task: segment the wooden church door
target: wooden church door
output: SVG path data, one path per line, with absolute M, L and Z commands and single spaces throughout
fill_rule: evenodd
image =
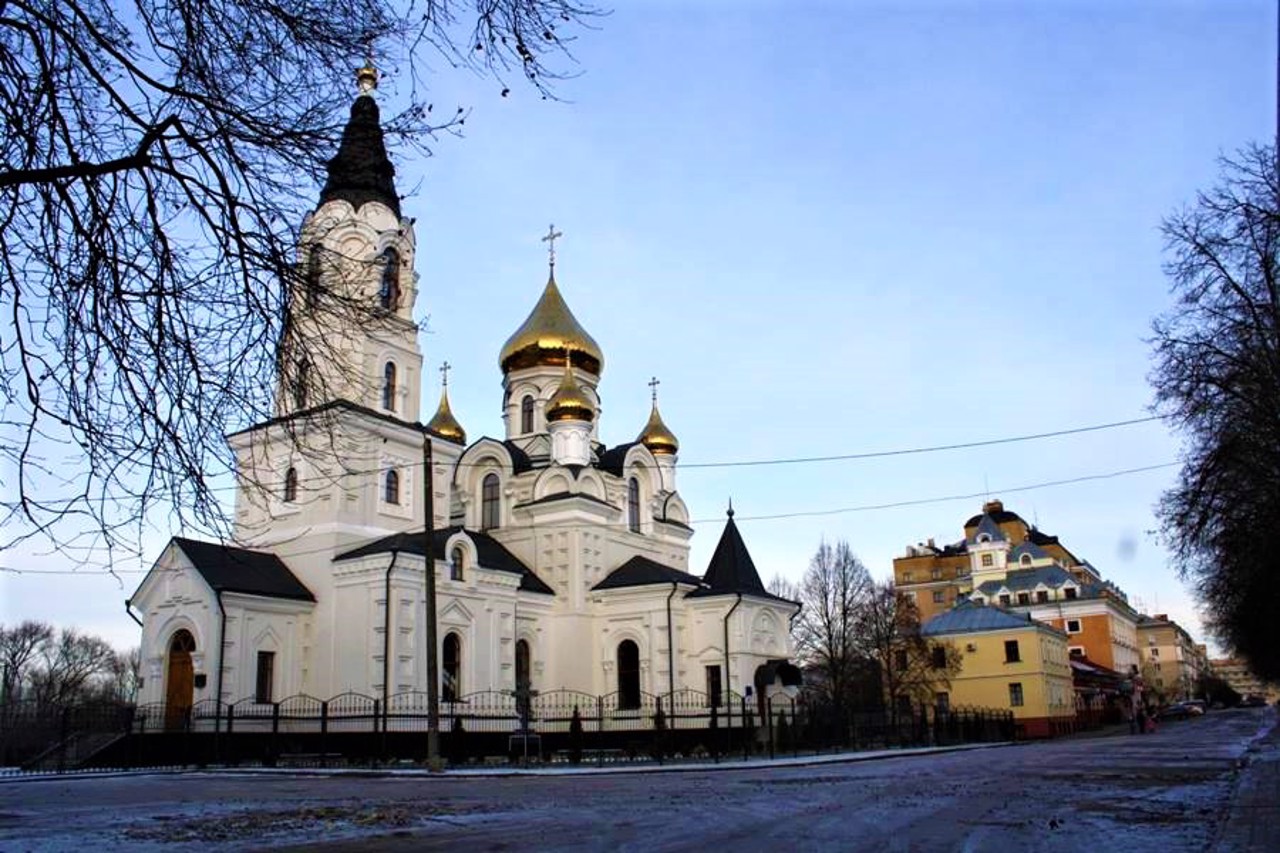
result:
M 194 680 L 192 653 L 195 649 L 195 640 L 187 630 L 179 630 L 173 635 L 169 647 L 169 651 L 166 684 L 166 728 L 171 730 L 183 728 L 193 702 Z

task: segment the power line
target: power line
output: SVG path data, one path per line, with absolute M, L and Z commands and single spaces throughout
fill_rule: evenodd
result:
M 789 457 L 764 459 L 682 463 L 677 466 L 680 470 L 769 466 L 862 460 L 924 454 L 1028 442 L 1120 428 L 1160 420 L 1157 416 L 1144 417 L 1052 431 L 967 442 L 912 447 L 888 450 L 806 457 Z M 343 477 L 356 477 L 383 473 L 387 468 L 354 469 L 331 475 L 315 475 L 297 478 L 297 485 L 304 489 L 308 483 L 336 484 Z M 421 460 L 396 464 L 397 471 L 412 471 L 423 467 Z M 240 486 L 211 486 L 206 490 L 211 493 L 236 492 Z M 273 491 L 284 486 L 284 480 L 274 483 L 252 483 L 265 490 Z M 459 462 L 452 467 L 491 467 L 491 462 Z M 62 500 L 38 501 L 43 504 L 74 503 L 80 498 Z
M 1175 467 L 1179 462 L 1168 462 L 1131 468 L 985 491 L 905 500 L 885 503 L 859 505 L 846 507 L 755 515 L 734 515 L 735 521 L 762 521 L 809 517 L 818 517 L 876 511 L 982 498 L 991 493 L 1010 494 L 1116 478 Z M 20 569 L 0 565 L 0 572 L 28 575 L 68 575 L 109 574 L 105 571 L 91 572 L 76 570 Z M 541 525 L 508 525 L 499 529 L 543 531 L 561 528 L 579 528 L 585 526 L 579 522 Z M 333 548 L 325 547 L 291 553 L 290 558 L 330 552 Z M 725 522 L 722 516 L 691 520 L 690 525 L 716 524 Z M 594 528 L 629 527 L 627 522 L 606 522 L 589 525 Z M 115 574 L 145 574 L 150 569 L 115 569 Z

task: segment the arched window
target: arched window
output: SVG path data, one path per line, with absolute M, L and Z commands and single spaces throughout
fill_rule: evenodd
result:
M 384 367 L 382 394 L 382 407 L 387 410 L 394 411 L 395 407 L 396 382 L 397 378 L 397 369 L 395 363 L 388 360 Z
M 530 650 L 528 642 L 522 639 L 517 641 L 515 648 L 515 694 L 518 711 L 522 721 L 528 721 L 531 701 Z
M 298 479 L 295 467 L 290 467 L 285 474 L 283 492 L 283 501 L 287 503 L 291 503 L 295 501 L 297 497 L 297 491 Z
M 295 407 L 299 409 L 306 408 L 308 401 L 308 393 L 310 366 L 308 362 L 304 359 L 299 362 L 297 366 L 293 390 L 294 396 Z
M 623 640 L 617 648 L 618 709 L 638 709 L 640 705 L 640 677 L 639 650 L 637 644 L 631 640 Z
M 500 525 L 500 484 L 499 477 L 492 473 L 485 476 L 482 486 L 481 526 L 482 530 L 497 529 Z
M 399 505 L 400 501 L 400 476 L 396 469 L 392 468 L 387 470 L 384 483 L 384 501 L 389 504 Z
M 521 432 L 526 434 L 533 431 L 534 411 L 534 400 L 532 396 L 526 396 L 522 399 L 521 406 Z
M 460 581 L 464 579 L 463 568 L 464 570 L 464 551 L 459 545 L 453 549 L 450 561 L 450 576 L 451 580 Z
M 1032 558 L 1030 554 L 1022 554 L 1020 560 L 1021 565 L 1026 566 L 1030 566 L 1032 562 Z
M 629 530 L 633 532 L 640 532 L 640 491 L 638 481 L 634 476 L 628 480 L 628 495 L 627 502 L 628 524 Z
M 447 702 L 457 702 L 461 695 L 461 646 L 460 639 L 456 633 L 451 632 L 444 638 L 442 657 L 442 669 L 443 673 L 441 699 Z
M 306 294 L 306 304 L 309 309 L 313 309 L 318 305 L 321 285 L 321 245 L 317 242 L 310 245 L 308 253 L 304 285 Z
M 399 253 L 393 248 L 388 248 L 381 254 L 384 264 L 379 295 L 380 307 L 389 310 L 395 310 L 398 306 L 400 299 L 400 269 L 401 265 Z

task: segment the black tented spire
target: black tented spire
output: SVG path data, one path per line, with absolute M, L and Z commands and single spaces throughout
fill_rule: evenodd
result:
M 364 92 L 353 102 L 349 121 L 346 125 L 338 152 L 327 164 L 328 177 L 320 197 L 321 204 L 334 200 L 347 200 L 356 210 L 367 202 L 382 202 L 400 217 L 400 206 L 394 183 L 395 170 L 386 152 L 377 104 L 369 92 Z

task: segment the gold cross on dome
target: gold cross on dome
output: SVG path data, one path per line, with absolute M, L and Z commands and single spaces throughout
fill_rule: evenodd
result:
M 547 235 L 541 238 L 541 241 L 549 243 L 549 262 L 551 267 L 554 268 L 555 260 L 555 240 L 563 236 L 562 232 L 556 231 L 554 224 L 551 224 Z
M 657 388 L 661 381 L 655 376 L 647 383 L 651 390 L 651 394 L 652 402 L 656 404 L 656 400 Z
M 439 369 L 442 375 L 442 382 L 443 386 L 447 387 L 448 381 L 448 374 L 451 368 L 451 366 L 447 360 L 444 361 Z

